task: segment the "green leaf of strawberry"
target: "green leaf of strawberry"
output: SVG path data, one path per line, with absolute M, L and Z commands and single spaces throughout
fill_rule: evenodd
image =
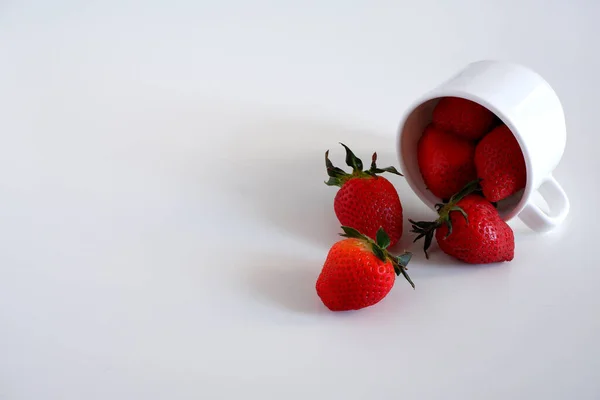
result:
M 378 168 L 376 164 L 377 157 L 377 153 L 375 151 L 372 156 L 372 160 L 370 169 L 365 172 L 369 174 L 369 175 L 373 175 L 373 176 L 380 173 L 387 172 L 393 173 L 400 176 L 404 176 L 399 172 L 397 171 L 395 167 L 392 166 L 383 168 Z
M 386 172 L 392 173 L 401 176 L 403 176 L 395 167 L 391 166 L 383 168 L 378 168 L 376 164 L 377 156 L 377 152 L 373 153 L 371 165 L 369 170 L 363 171 L 363 165 L 362 160 L 355 155 L 344 143 L 339 143 L 346 149 L 346 156 L 345 161 L 347 165 L 353 168 L 352 173 L 348 173 L 339 167 L 335 167 L 329 158 L 329 149 L 325 153 L 325 160 L 327 173 L 329 177 L 329 180 L 325 182 L 328 186 L 342 186 L 348 179 L 355 177 L 363 178 L 374 177 L 378 174 Z
M 411 233 L 418 233 L 413 242 L 415 242 L 424 237 L 424 250 L 427 260 L 429 257 L 428 250 L 432 242 L 433 237 L 437 229 L 444 224 L 448 226 L 448 231 L 446 237 L 451 235 L 453 230 L 452 223 L 450 217 L 450 212 L 460 212 L 468 223 L 468 217 L 465 211 L 457 205 L 463 198 L 471 194 L 477 193 L 481 191 L 480 180 L 478 179 L 468 183 L 461 190 L 451 197 L 448 202 L 441 204 L 436 204 L 436 209 L 440 217 L 434 221 L 416 221 L 409 219 L 412 226 Z
M 402 274 L 414 289 L 416 287 L 406 272 L 407 267 L 406 267 L 412 256 L 411 252 L 405 252 L 399 256 L 394 256 L 389 253 L 387 249 L 390 243 L 390 239 L 384 229 L 380 228 L 377 232 L 377 236 L 376 241 L 361 233 L 356 229 L 346 226 L 342 226 L 343 233 L 340 234 L 340 236 L 348 238 L 360 239 L 370 245 L 372 252 L 383 262 L 390 260 L 394 266 L 396 275 Z
M 341 143 L 340 144 L 345 148 L 346 152 L 346 157 L 345 161 L 348 166 L 352 167 L 354 172 L 362 172 L 363 166 L 362 161 L 357 157 L 355 155 L 345 144 Z
M 376 235 L 376 241 L 379 247 L 383 248 L 381 249 L 386 249 L 390 244 L 390 239 L 386 232 L 382 229 L 384 228 L 379 228 Z

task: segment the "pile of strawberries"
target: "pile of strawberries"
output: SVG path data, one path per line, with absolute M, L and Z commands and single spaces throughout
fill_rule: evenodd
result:
M 518 142 L 510 130 L 490 111 L 477 103 L 461 98 L 447 97 L 441 99 L 433 110 L 432 121 L 425 129 L 418 143 L 418 163 L 422 177 L 429 190 L 443 201 L 435 206 L 439 217 L 432 221 L 416 221 L 409 219 L 416 241 L 423 238 L 426 257 L 434 236 L 441 250 L 452 257 L 469 264 L 480 264 L 510 261 L 514 258 L 514 235 L 512 230 L 501 218 L 496 208 L 498 202 L 516 194 L 526 186 L 525 161 Z M 394 167 L 380 168 L 376 165 L 377 153 L 373 154 L 370 168 L 365 170 L 362 161 L 344 144 L 347 165 L 353 170 L 349 174 L 332 164 L 326 151 L 325 160 L 329 179 L 325 184 L 340 187 L 334 199 L 334 211 L 342 227 L 344 239 L 334 244 L 330 249 L 316 284 L 316 291 L 324 305 L 333 311 L 355 310 L 371 306 L 382 300 L 392 289 L 397 275 L 402 275 L 415 288 L 405 269 L 413 254 L 405 252 L 398 256 L 392 255 L 388 249 L 398 243 L 403 233 L 403 210 L 399 196 L 393 185 L 379 174 L 386 172 L 401 175 Z

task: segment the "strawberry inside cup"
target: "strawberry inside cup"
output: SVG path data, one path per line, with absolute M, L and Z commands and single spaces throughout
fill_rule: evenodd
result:
M 399 142 L 403 170 L 408 182 L 421 196 L 425 201 L 433 205 L 446 201 L 466 184 L 474 180 L 480 180 L 482 195 L 496 206 L 501 214 L 509 212 L 521 200 L 527 181 L 526 165 L 520 145 L 508 127 L 495 113 L 473 100 L 453 96 L 432 98 L 417 105 L 405 118 Z
M 434 125 L 438 128 L 463 138 L 470 140 L 478 140 L 491 130 L 494 124 L 497 120 L 495 114 L 479 104 L 470 100 L 458 97 L 444 97 L 438 102 L 433 111 L 432 117 Z
M 503 200 L 525 188 L 526 182 L 526 166 L 523 154 L 517 140 L 510 130 L 506 125 L 500 125 L 487 135 L 477 144 L 474 160 L 483 193 L 486 199 L 492 202 L 497 202 Z
M 448 199 L 460 190 L 468 183 L 478 178 L 474 161 L 476 147 L 474 142 L 443 130 L 430 123 L 425 129 L 418 143 L 418 161 L 421 174 L 431 192 L 442 199 Z

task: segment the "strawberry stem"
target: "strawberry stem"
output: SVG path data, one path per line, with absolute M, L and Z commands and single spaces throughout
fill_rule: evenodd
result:
M 393 173 L 397 175 L 404 176 L 392 166 L 384 168 L 378 168 L 376 164 L 377 157 L 377 153 L 373 153 L 371 165 L 369 170 L 363 171 L 363 165 L 362 160 L 355 155 L 344 143 L 339 143 L 346 149 L 346 157 L 345 161 L 348 166 L 352 167 L 352 173 L 347 173 L 342 169 L 334 166 L 329 157 L 329 149 L 325 153 L 325 163 L 329 180 L 325 182 L 328 186 L 341 186 L 348 180 L 355 177 L 364 178 L 376 178 L 378 173 L 379 174 L 386 172 Z
M 385 262 L 391 261 L 397 276 L 402 275 L 410 284 L 414 289 L 415 285 L 406 271 L 407 270 L 407 266 L 412 256 L 411 252 L 405 252 L 398 256 L 395 256 L 389 253 L 387 249 L 390 243 L 390 238 L 382 227 L 379 228 L 376 235 L 376 241 L 361 233 L 356 229 L 346 226 L 342 226 L 343 233 L 340 234 L 340 236 L 359 239 L 369 244 L 373 253 L 381 260 Z
M 481 191 L 480 178 L 468 183 L 465 187 L 451 197 L 447 202 L 435 204 L 435 207 L 439 217 L 433 221 L 416 221 L 409 219 L 412 226 L 411 232 L 417 234 L 413 243 L 424 237 L 424 251 L 427 259 L 429 259 L 429 255 L 427 251 L 431 245 L 435 231 L 445 223 L 449 229 L 446 237 L 451 235 L 453 227 L 451 222 L 450 213 L 454 211 L 460 212 L 468 223 L 468 216 L 464 210 L 456 204 L 469 194 Z

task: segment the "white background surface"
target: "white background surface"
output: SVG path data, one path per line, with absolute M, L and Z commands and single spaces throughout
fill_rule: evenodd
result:
M 1 1 L 0 6 L 0 399 L 214 399 L 237 398 L 288 399 L 600 399 L 600 301 L 596 201 L 600 194 L 598 146 L 598 98 L 600 60 L 597 49 L 599 3 L 592 0 L 558 1 L 306 1 L 302 2 L 102 1 Z M 339 229 L 331 206 L 336 189 L 325 186 L 324 150 L 329 149 L 336 164 L 343 164 L 342 140 L 365 160 L 377 149 L 382 165 L 397 164 L 393 139 L 400 116 L 412 100 L 471 61 L 485 58 L 507 59 L 528 65 L 547 79 L 563 100 L 568 128 L 567 150 L 555 174 L 570 196 L 573 210 L 563 228 L 544 237 L 531 233 L 517 221 L 511 222 L 517 236 L 515 260 L 509 264 L 481 267 L 457 265 L 438 250 L 427 263 L 417 246 L 410 271 L 416 291 L 400 279 L 385 301 L 361 312 L 337 314 L 326 310 L 315 295 L 314 282 Z M 407 217 L 432 217 L 400 177 L 391 177 L 401 196 Z M 407 233 L 398 249 L 411 244 Z

